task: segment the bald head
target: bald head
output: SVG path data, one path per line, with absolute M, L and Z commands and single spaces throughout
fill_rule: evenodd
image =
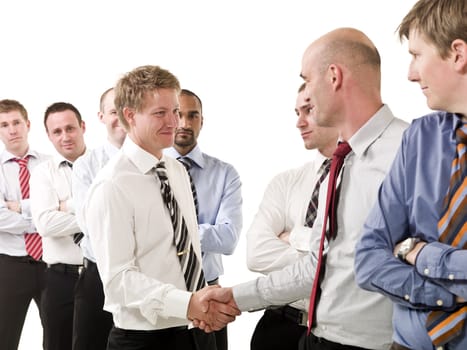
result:
M 336 126 L 346 124 L 349 135 L 376 112 L 382 105 L 380 92 L 381 84 L 381 63 L 379 53 L 372 41 L 362 32 L 353 28 L 339 28 L 327 33 L 316 40 L 307 48 L 303 56 L 301 75 L 306 84 L 306 95 L 310 100 L 317 124 L 321 126 Z M 359 117 L 351 116 L 349 112 L 359 110 Z
M 304 59 L 308 57 L 312 57 L 314 62 L 318 65 L 320 71 L 324 70 L 331 64 L 341 64 L 350 69 L 356 69 L 362 66 L 368 66 L 379 71 L 381 62 L 378 51 L 370 39 L 362 32 L 353 28 L 339 28 L 324 35 L 312 43 L 307 49 L 304 55 Z

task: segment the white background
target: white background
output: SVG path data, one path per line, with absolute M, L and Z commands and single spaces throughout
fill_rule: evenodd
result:
M 105 129 L 96 119 L 100 94 L 115 83 L 122 74 L 140 65 L 153 64 L 168 69 L 178 77 L 183 87 L 195 91 L 203 101 L 205 122 L 199 142 L 203 151 L 233 164 L 239 172 L 243 182 L 244 212 L 244 228 L 240 242 L 233 256 L 225 258 L 225 275 L 220 280 L 225 287 L 257 276 L 247 270 L 245 262 L 245 234 L 257 209 L 265 187 L 273 175 L 288 168 L 298 166 L 314 157 L 314 151 L 305 151 L 299 134 L 295 128 L 296 117 L 293 111 L 297 89 L 301 82 L 299 76 L 302 53 L 314 39 L 335 28 L 349 26 L 363 30 L 376 44 L 382 57 L 383 84 L 382 89 L 383 99 L 399 117 L 409 121 L 428 112 L 425 101 L 416 84 L 410 83 L 406 79 L 409 60 L 406 45 L 399 42 L 396 30 L 402 18 L 416 1 L 412 0 L 328 0 L 324 1 L 302 0 L 277 1 L 273 0 L 199 1 L 179 0 L 163 1 L 151 0 L 39 1 L 3 0 L 0 5 L 0 97 L 20 100 L 29 111 L 31 121 L 30 142 L 33 148 L 49 153 L 53 151 L 44 131 L 42 120 L 46 106 L 58 101 L 71 102 L 80 110 L 87 124 L 86 141 L 89 148 L 100 145 L 105 138 Z M 229 326 L 230 349 L 248 349 L 250 336 L 261 313 L 245 313 Z M 34 304 L 25 323 L 20 350 L 41 349 L 41 328 Z

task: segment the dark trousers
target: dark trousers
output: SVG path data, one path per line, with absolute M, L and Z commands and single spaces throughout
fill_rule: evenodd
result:
M 47 350 L 68 350 L 72 348 L 73 317 L 74 301 L 74 291 L 79 274 L 78 265 L 53 264 L 46 269 L 46 277 L 45 289 L 42 301 L 42 309 L 44 313 L 43 323 L 44 325 L 44 345 Z
M 112 314 L 103 310 L 104 298 L 103 286 L 98 272 L 96 264 L 86 259 L 84 266 L 80 274 L 75 290 L 73 332 L 73 350 L 105 350 L 107 346 L 108 337 L 113 325 Z
M 215 342 L 215 338 L 213 334 L 207 334 L 199 330 L 195 332 L 184 327 L 177 327 L 160 330 L 149 331 L 127 330 L 113 327 L 110 333 L 107 350 L 163 350 L 167 349 L 174 350 L 216 350 Z
M 34 300 L 38 308 L 42 324 L 43 322 L 43 312 L 41 306 L 41 300 L 44 287 L 45 263 L 37 261 L 28 256 L 18 257 L 0 254 L 0 349 L 5 350 L 16 350 L 18 346 L 24 322 L 31 300 Z M 39 344 L 35 347 L 39 348 Z
M 250 346 L 250 350 L 282 350 L 297 349 L 300 338 L 306 332 L 307 327 L 300 325 L 297 321 L 287 317 L 286 313 L 281 311 L 285 308 L 284 307 L 273 310 L 266 310 L 258 322 L 251 339 Z
M 337 343 L 329 341 L 323 338 L 319 338 L 315 336 L 311 333 L 307 336 L 305 331 L 305 333 L 300 340 L 299 346 L 298 350 L 368 350 L 368 349 Z

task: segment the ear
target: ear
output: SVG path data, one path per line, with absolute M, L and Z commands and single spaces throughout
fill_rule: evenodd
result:
M 333 86 L 333 90 L 336 91 L 341 87 L 343 79 L 342 68 L 335 64 L 330 64 L 328 68 L 328 75 L 329 83 Z
M 202 129 L 204 122 L 204 118 L 201 114 L 201 125 L 200 129 Z
M 83 134 L 86 130 L 86 126 L 84 121 L 81 122 L 81 127 L 83 131 Z
M 103 113 L 99 111 L 97 114 L 99 121 L 103 123 L 103 119 L 104 115 Z
M 127 122 L 130 126 L 134 125 L 135 115 L 135 113 L 134 109 L 128 107 L 124 107 L 122 111 L 123 112 L 123 116 Z
M 30 120 L 28 120 L 30 119 L 26 120 L 26 125 L 29 133 L 30 129 Z
M 451 47 L 452 52 L 454 59 L 454 66 L 455 70 L 459 72 L 466 73 L 467 71 L 467 44 L 464 40 L 460 39 L 456 39 L 452 42 Z

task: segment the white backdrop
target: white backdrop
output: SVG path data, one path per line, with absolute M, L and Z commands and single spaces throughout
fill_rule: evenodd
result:
M 89 148 L 99 145 L 105 137 L 104 127 L 98 123 L 96 116 L 100 94 L 115 83 L 120 75 L 140 65 L 155 64 L 168 69 L 180 79 L 182 86 L 196 92 L 203 100 L 205 121 L 200 140 L 203 151 L 232 163 L 240 173 L 243 184 L 244 210 L 244 229 L 236 253 L 224 259 L 226 275 L 221 278 L 222 284 L 228 286 L 257 276 L 247 270 L 245 262 L 245 233 L 256 211 L 267 183 L 277 172 L 302 164 L 314 156 L 313 151 L 305 151 L 295 125 L 296 118 L 293 111 L 297 89 L 301 81 L 299 77 L 301 57 L 308 44 L 324 33 L 337 27 L 350 26 L 363 30 L 379 48 L 382 58 L 383 82 L 383 98 L 396 115 L 408 121 L 427 112 L 425 101 L 416 84 L 409 83 L 406 78 L 409 60 L 406 45 L 400 43 L 395 32 L 400 21 L 416 0 L 369 1 L 365 0 L 299 0 L 279 1 L 275 0 L 197 1 L 182 0 L 160 1 L 155 0 L 39 1 L 3 0 L 0 5 L 1 52 L 0 57 L 0 97 L 20 100 L 29 111 L 31 121 L 30 144 L 45 153 L 53 150 L 46 137 L 42 122 L 43 113 L 49 104 L 59 101 L 71 102 L 80 110 L 87 124 L 86 141 Z M 245 314 L 229 327 L 230 349 L 248 349 L 251 332 L 261 313 Z M 36 308 L 32 306 L 24 328 L 20 350 L 41 349 L 41 331 Z

